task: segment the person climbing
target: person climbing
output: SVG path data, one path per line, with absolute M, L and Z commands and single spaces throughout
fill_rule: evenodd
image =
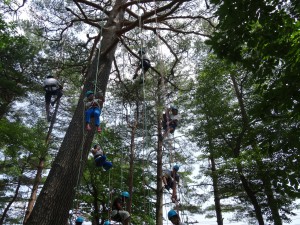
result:
M 82 225 L 84 221 L 85 220 L 81 217 L 77 217 L 76 222 L 75 220 L 75 225 Z
M 121 194 L 121 198 L 123 203 L 126 204 L 126 201 L 130 198 L 130 194 L 126 191 L 123 191 Z
M 168 214 L 168 218 L 172 223 L 174 225 L 185 225 L 181 222 L 180 221 L 180 217 L 178 213 L 174 210 L 173 209 L 169 211 Z
M 99 96 L 99 98 L 95 98 L 94 93 L 93 91 L 87 91 L 86 93 L 86 97 L 84 98 L 85 108 L 86 111 L 85 112 L 86 130 L 91 131 L 90 122 L 91 117 L 94 117 L 95 119 L 95 126 L 97 127 L 97 131 L 100 133 L 101 132 L 100 121 L 100 116 L 102 108 L 103 108 L 104 98 L 103 96 Z
M 146 53 L 143 49 L 140 49 L 138 52 L 139 57 L 141 61 L 140 62 L 140 63 L 136 69 L 134 74 L 133 79 L 136 79 L 138 76 L 138 71 L 141 69 L 143 69 L 143 73 L 145 76 L 145 74 L 149 69 L 151 66 L 151 64 L 149 58 Z
M 130 216 L 129 212 L 124 210 L 123 207 L 126 206 L 126 200 L 129 199 L 130 196 L 128 192 L 122 192 L 120 197 L 115 198 L 113 202 L 112 208 L 112 212 L 111 216 L 114 221 L 120 222 L 124 225 L 129 225 Z
M 112 162 L 106 161 L 106 157 L 105 153 L 101 148 L 99 144 L 95 144 L 93 148 L 91 149 L 92 155 L 93 153 L 95 163 L 97 167 L 103 167 L 104 170 L 107 171 L 111 168 L 113 167 Z
M 180 177 L 178 173 L 179 167 L 178 165 L 174 165 L 172 169 L 173 170 L 166 170 L 163 172 L 162 179 L 163 183 L 165 187 L 168 191 L 171 189 L 172 189 L 172 194 L 171 199 L 174 204 L 177 200 L 176 187 L 176 183 L 179 183 L 179 179 Z
M 163 138 L 167 137 L 169 133 L 174 133 L 175 130 L 177 126 L 180 116 L 178 115 L 178 111 L 177 107 L 173 106 L 169 107 L 171 108 L 166 109 L 165 113 L 163 115 L 163 119 L 162 124 L 164 131 Z
M 62 97 L 63 93 L 62 91 L 63 87 L 58 81 L 58 80 L 53 77 L 55 76 L 50 75 L 48 76 L 47 76 L 43 83 L 43 85 L 45 92 L 45 97 L 46 113 L 47 119 L 49 123 L 51 121 L 50 110 L 50 103 L 53 107 L 55 103 Z M 55 101 L 51 101 L 52 96 L 54 96 L 54 95 L 58 96 L 53 100 Z

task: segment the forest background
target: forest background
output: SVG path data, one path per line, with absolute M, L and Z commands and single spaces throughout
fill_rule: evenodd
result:
M 112 198 L 127 190 L 131 197 L 126 209 L 132 213 L 131 224 L 167 224 L 166 211 L 170 208 L 177 208 L 185 224 L 197 223 L 197 214 L 216 219 L 215 224 L 222 225 L 227 214 L 232 215 L 232 220 L 245 224 L 285 224 L 291 221 L 298 207 L 296 201 L 299 197 L 299 118 L 300 6 L 298 1 L 273 0 L 225 1 L 212 0 L 132 1 L 123 0 L 107 1 L 66 0 L 44 1 L 1 1 L 0 34 L 0 140 L 1 162 L 0 197 L 1 213 L 0 224 L 69 224 L 80 214 L 93 224 L 103 224 L 109 217 Z M 84 131 L 83 100 L 86 90 L 94 90 L 103 94 L 106 100 L 101 118 L 103 131 L 100 135 Z M 64 96 L 52 110 L 53 116 L 50 124 L 45 120 L 43 81 L 47 75 L 55 75 L 64 85 Z M 180 165 L 181 180 L 178 189 L 181 204 L 175 205 L 170 202 L 169 194 L 162 186 L 161 177 L 163 169 L 170 169 L 175 163 Z M 181 118 L 179 126 L 170 140 L 162 140 L 162 113 L 172 104 L 178 107 Z M 109 173 L 99 170 L 89 156 L 89 151 L 93 143 L 100 143 L 115 166 Z M 135 80 L 131 80 L 140 58 L 137 53 L 140 48 L 144 48 L 151 59 L 152 69 Z

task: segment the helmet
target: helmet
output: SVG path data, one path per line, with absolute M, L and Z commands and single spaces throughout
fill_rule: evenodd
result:
M 78 217 L 76 220 L 76 222 L 84 222 L 84 219 L 82 217 Z
M 89 91 L 86 92 L 86 96 L 87 98 L 90 94 L 94 94 L 94 92 L 89 90 Z
M 110 221 L 108 220 L 107 219 L 104 223 L 104 225 L 110 225 Z
M 175 106 L 171 106 L 171 109 L 173 110 L 177 110 L 179 109 Z
M 121 193 L 121 196 L 128 198 L 130 197 L 130 196 L 128 192 L 125 191 Z
M 93 148 L 96 149 L 97 149 L 98 145 L 100 148 L 100 145 L 98 144 L 94 144 Z
M 45 78 L 54 78 L 54 76 L 53 75 L 49 75 Z
M 178 215 L 176 211 L 172 209 L 172 211 L 171 209 L 168 213 L 168 217 L 169 221 L 172 217 L 177 216 L 178 216 Z
M 174 165 L 173 167 L 173 171 L 174 169 L 177 173 L 179 169 L 179 165 Z

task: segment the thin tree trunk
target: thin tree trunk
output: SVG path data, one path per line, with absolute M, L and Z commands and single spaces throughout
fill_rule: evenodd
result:
M 79 182 L 78 177 L 81 177 L 94 136 L 95 130 L 87 132 L 84 129 L 84 106 L 83 102 L 84 94 L 87 90 L 93 90 L 93 86 L 97 72 L 99 73 L 98 78 L 96 83 L 99 89 L 105 94 L 115 52 L 117 47 L 118 39 L 116 33 L 120 28 L 120 24 L 114 22 L 114 19 L 120 20 L 124 13 L 120 8 L 120 5 L 125 2 L 121 0 L 116 0 L 115 4 L 109 15 L 110 16 L 103 30 L 103 35 L 101 47 L 101 55 L 98 62 L 97 54 L 94 58 L 86 78 L 82 92 L 80 96 L 79 101 L 72 119 L 66 133 L 59 151 L 53 163 L 52 167 L 31 214 L 25 225 L 57 225 L 66 224 L 73 201 Z
M 96 225 L 100 225 L 100 218 L 99 213 L 100 211 L 98 201 L 98 190 L 96 186 L 94 185 L 96 184 L 92 184 L 93 196 L 93 200 L 94 212 L 93 221 L 94 219 L 93 224 Z
M 252 190 L 249 184 L 249 183 L 246 178 L 243 174 L 243 172 L 242 165 L 239 163 L 237 163 L 237 167 L 240 179 L 242 183 L 244 189 L 252 204 L 253 205 L 256 217 L 257 220 L 259 225 L 264 225 L 264 222 L 261 208 L 259 204 L 255 194 Z
M 279 211 L 278 204 L 274 196 L 274 193 L 272 187 L 271 181 L 269 175 L 265 170 L 263 163 L 260 159 L 257 160 L 258 167 L 260 174 L 259 174 L 263 183 L 264 189 L 265 194 L 266 194 L 268 205 L 270 208 L 272 214 L 273 222 L 274 220 L 274 225 L 282 225 L 282 220 L 280 216 Z M 253 147 L 256 148 L 256 145 Z
M 126 207 L 128 212 L 131 213 L 132 198 L 133 190 L 133 182 L 134 164 L 134 158 L 135 144 L 134 139 L 135 141 L 136 123 L 135 121 L 135 123 L 132 127 L 131 125 L 131 140 L 130 149 L 129 170 L 129 177 L 128 184 L 130 197 Z M 137 109 L 138 111 L 138 106 Z
M 248 117 L 245 108 L 242 94 L 239 89 L 235 76 L 231 72 L 230 76 L 233 83 L 233 85 L 237 99 L 238 99 L 239 105 L 241 111 L 242 123 L 242 130 L 236 140 L 236 143 L 234 148 L 233 149 L 234 157 L 237 158 L 240 156 L 240 152 L 242 141 L 246 132 L 249 128 Z M 255 194 L 252 190 L 248 181 L 244 175 L 243 174 L 243 168 L 240 162 L 236 161 L 238 162 L 236 163 L 240 179 L 242 183 L 244 189 L 252 204 L 254 208 L 255 214 L 258 221 L 259 225 L 264 225 L 264 223 L 262 211 L 258 201 Z
M 43 157 L 40 158 L 39 163 L 37 167 L 37 172 L 34 181 L 30 197 L 23 222 L 23 224 L 25 224 L 29 217 L 33 209 L 34 205 L 36 201 L 37 196 L 38 188 L 41 182 L 43 169 L 44 169 L 45 159 L 44 155 Z M 59 98 L 56 103 L 56 105 L 49 128 L 47 134 L 45 141 L 46 145 L 48 146 L 49 144 L 50 136 L 52 133 L 52 132 L 56 118 L 57 113 L 59 108 L 60 102 L 60 98 Z
M 210 157 L 210 158 L 212 174 L 213 188 L 214 196 L 215 208 L 217 220 L 217 224 L 219 225 L 223 225 L 223 220 L 221 207 L 220 198 L 219 190 L 218 186 L 218 178 L 217 171 L 214 158 L 212 154 Z
M 42 173 L 44 166 L 44 162 L 45 162 L 44 158 L 41 158 L 37 167 L 37 172 L 34 181 L 30 197 L 28 204 L 27 209 L 25 213 L 25 217 L 23 223 L 24 224 L 25 224 L 29 217 L 32 211 L 34 204 L 36 201 L 38 189 L 39 184 L 41 183 Z
M 2 215 L 0 219 L 0 225 L 3 225 L 8 212 L 12 204 L 14 203 L 18 196 L 19 192 L 19 191 L 21 184 L 23 173 L 25 169 L 25 164 L 21 170 L 21 173 L 19 177 L 18 178 L 17 186 L 13 197 L 11 200 L 5 208 Z
M 162 148 L 163 144 L 162 131 L 162 126 L 161 122 L 162 118 L 162 113 L 158 111 L 157 116 L 158 135 L 157 154 L 157 178 L 156 203 L 156 225 L 163 225 L 163 209 L 162 211 L 163 204 L 163 195 L 162 176 L 163 175 L 162 168 L 163 164 L 162 159 Z M 158 105 L 162 105 L 162 94 L 158 92 Z M 158 90 L 160 90 L 161 86 L 162 84 L 163 86 L 163 78 L 162 75 L 158 83 Z

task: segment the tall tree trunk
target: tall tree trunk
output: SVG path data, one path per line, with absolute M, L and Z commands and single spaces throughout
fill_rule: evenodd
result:
M 272 214 L 273 222 L 274 220 L 274 225 L 282 225 L 282 220 L 280 216 L 277 202 L 274 196 L 273 190 L 272 189 L 272 185 L 268 176 L 268 174 L 264 174 L 262 178 L 263 183 L 265 191 L 265 193 L 267 197 L 268 207 L 269 205 Z
M 213 154 L 211 154 L 210 158 L 212 174 L 213 188 L 214 196 L 215 208 L 217 220 L 217 224 L 219 225 L 223 225 L 223 220 L 221 207 L 220 198 L 218 181 L 217 168 L 216 170 L 215 160 Z
M 234 157 L 237 158 L 240 156 L 240 152 L 242 143 L 242 139 L 243 139 L 246 132 L 249 128 L 248 117 L 245 108 L 243 98 L 243 96 L 240 90 L 234 74 L 232 73 L 231 72 L 230 76 L 233 83 L 234 90 L 239 103 L 239 107 L 241 111 L 242 123 L 242 129 L 238 137 L 237 137 L 235 146 L 233 149 Z M 249 183 L 247 179 L 243 174 L 243 168 L 240 162 L 238 160 L 237 163 L 236 163 L 240 179 L 242 183 L 244 189 L 252 204 L 254 208 L 255 214 L 258 221 L 259 225 L 264 225 L 262 210 L 256 196 L 254 192 L 251 188 Z
M 136 121 L 135 124 L 131 126 L 131 140 L 130 149 L 129 170 L 129 177 L 128 184 L 130 197 L 126 207 L 128 212 L 131 213 L 132 198 L 133 190 L 133 182 L 134 164 L 134 157 L 135 145 L 134 141 L 135 139 L 136 125 Z M 138 111 L 138 106 L 137 109 Z
M 19 193 L 19 191 L 21 184 L 23 173 L 25 169 L 25 165 L 24 165 L 21 170 L 21 173 L 19 177 L 18 178 L 17 186 L 13 197 L 9 202 L 7 206 L 6 206 L 0 219 L 0 225 L 3 225 L 5 220 L 6 215 L 7 217 L 7 212 L 8 212 L 11 206 L 15 201 Z
M 162 118 L 162 114 L 158 109 L 157 111 L 157 130 L 158 134 L 157 155 L 157 177 L 156 204 L 156 225 L 163 225 L 163 209 L 162 211 L 163 203 L 163 196 L 162 175 L 163 175 L 162 168 L 163 164 L 162 159 L 163 159 L 162 154 L 163 141 L 162 134 L 162 126 L 161 122 Z M 158 99 L 157 101 L 158 105 L 162 105 L 162 99 L 163 101 L 161 90 L 163 90 L 164 89 L 160 86 L 165 84 L 163 84 L 163 77 L 162 74 L 158 82 Z
M 244 189 L 252 204 L 253 205 L 256 217 L 257 220 L 259 225 L 264 225 L 264 223 L 262 211 L 258 201 L 254 192 L 251 188 L 247 179 L 243 174 L 243 171 L 242 166 L 238 161 L 237 166 L 237 167 L 240 179 L 242 183 Z
M 116 0 L 115 4 L 109 15 L 109 18 L 103 30 L 103 37 L 101 41 L 101 54 L 98 61 L 97 54 L 93 59 L 84 84 L 83 90 L 80 96 L 79 101 L 72 119 L 66 133 L 59 151 L 53 163 L 52 167 L 31 214 L 25 225 L 59 225 L 67 223 L 69 209 L 71 209 L 79 180 L 76 178 L 81 177 L 83 169 L 86 163 L 88 155 L 94 136 L 95 130 L 87 132 L 84 129 L 84 106 L 83 102 L 84 94 L 87 90 L 93 89 L 94 80 L 98 71 L 97 87 L 105 94 L 115 52 L 117 47 L 118 39 L 116 33 L 120 28 L 121 24 L 114 22 L 122 19 L 124 12 L 118 7 L 126 0 Z
M 93 222 L 94 225 L 100 225 L 100 218 L 99 214 L 100 210 L 98 200 L 98 190 L 94 183 L 92 185 L 92 189 L 93 193 L 92 191 L 93 201 L 93 206 L 94 210 L 92 211 L 94 211 Z
M 272 185 L 268 172 L 264 166 L 264 164 L 261 159 L 257 159 L 256 161 L 257 163 L 259 172 L 260 172 L 259 176 L 260 176 L 263 183 L 264 191 L 266 195 L 269 208 L 270 208 L 272 216 L 274 223 L 274 225 L 282 225 L 282 221 L 279 211 L 278 203 L 275 197 L 274 198 L 274 193 L 272 187 Z M 255 145 L 252 147 L 255 149 L 257 148 L 255 143 Z

